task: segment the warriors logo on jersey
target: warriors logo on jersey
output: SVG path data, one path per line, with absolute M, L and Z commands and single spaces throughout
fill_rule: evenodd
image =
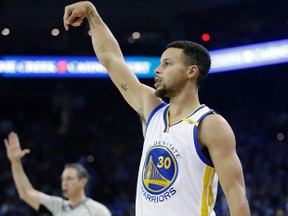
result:
M 142 174 L 142 192 L 145 197 L 148 201 L 155 202 L 162 202 L 175 194 L 176 190 L 172 187 L 177 177 L 178 171 L 178 166 L 175 157 L 172 153 L 167 147 L 163 146 L 153 146 L 147 153 Z

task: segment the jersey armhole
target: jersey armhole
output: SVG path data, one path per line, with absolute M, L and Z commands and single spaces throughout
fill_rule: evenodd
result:
M 146 127 L 145 131 L 147 131 L 147 129 L 152 118 L 157 111 L 163 107 L 167 105 L 167 103 L 163 102 L 165 103 L 162 103 L 156 107 L 152 111 L 148 118 L 146 125 Z
M 214 167 L 214 165 L 211 159 L 209 159 L 205 156 L 200 147 L 200 145 L 198 137 L 198 127 L 200 126 L 194 126 L 194 131 L 193 135 L 194 133 L 194 138 L 195 148 L 198 155 L 202 162 L 211 167 Z M 213 114 L 217 114 L 217 112 L 213 110 L 210 110 L 210 111 L 206 113 L 202 116 L 201 116 L 197 122 L 200 124 L 201 121 L 208 115 Z

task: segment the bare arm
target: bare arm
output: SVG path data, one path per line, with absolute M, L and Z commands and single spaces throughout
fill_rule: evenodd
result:
M 227 122 L 219 115 L 208 115 L 203 121 L 200 126 L 199 134 L 199 138 L 200 142 L 208 148 L 210 156 L 212 160 L 216 170 L 219 180 L 221 186 L 226 197 L 230 212 L 231 216 L 249 216 L 251 215 L 248 202 L 246 196 L 245 186 L 241 162 L 238 157 L 236 151 L 236 143 L 234 134 L 231 128 Z
M 80 26 L 84 19 L 87 18 L 90 28 L 92 39 L 93 48 L 100 62 L 107 70 L 111 79 L 131 107 L 142 116 L 146 119 L 154 108 L 162 102 L 162 100 L 154 96 L 154 89 L 140 83 L 136 76 L 125 62 L 124 58 L 118 43 L 108 27 L 103 21 L 92 3 L 88 1 L 82 1 L 65 7 L 64 19 L 64 25 L 67 31 L 70 25 L 75 27 Z
M 23 200 L 37 211 L 39 208 L 39 193 L 38 191 L 34 189 L 25 173 L 22 165 L 21 160 L 24 156 L 30 152 L 30 150 L 28 149 L 21 150 L 19 139 L 17 134 L 13 132 L 11 132 L 8 136 L 8 138 L 4 140 L 4 143 L 6 148 L 7 156 L 11 163 L 12 176 L 16 186 L 16 188 L 21 199 Z

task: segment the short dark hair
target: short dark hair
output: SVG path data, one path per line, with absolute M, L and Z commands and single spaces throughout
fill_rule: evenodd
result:
M 183 49 L 183 53 L 185 57 L 184 62 L 187 66 L 195 64 L 198 67 L 199 71 L 199 75 L 196 83 L 198 88 L 199 87 L 208 74 L 211 66 L 211 58 L 209 53 L 207 49 L 203 46 L 195 42 L 182 40 L 178 40 L 180 41 L 175 41 L 170 43 L 165 47 L 168 48 L 178 48 Z
M 65 168 L 72 168 L 76 170 L 77 171 L 77 175 L 79 179 L 86 178 L 87 178 L 88 181 L 90 177 L 85 167 L 78 163 L 69 163 L 65 165 Z

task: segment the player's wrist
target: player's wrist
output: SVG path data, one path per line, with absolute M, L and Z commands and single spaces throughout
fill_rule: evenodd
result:
M 87 0 L 84 4 L 86 5 L 84 6 L 86 9 L 86 13 L 85 17 L 88 18 L 92 15 L 95 14 L 96 14 L 96 9 L 92 3 L 88 1 Z

